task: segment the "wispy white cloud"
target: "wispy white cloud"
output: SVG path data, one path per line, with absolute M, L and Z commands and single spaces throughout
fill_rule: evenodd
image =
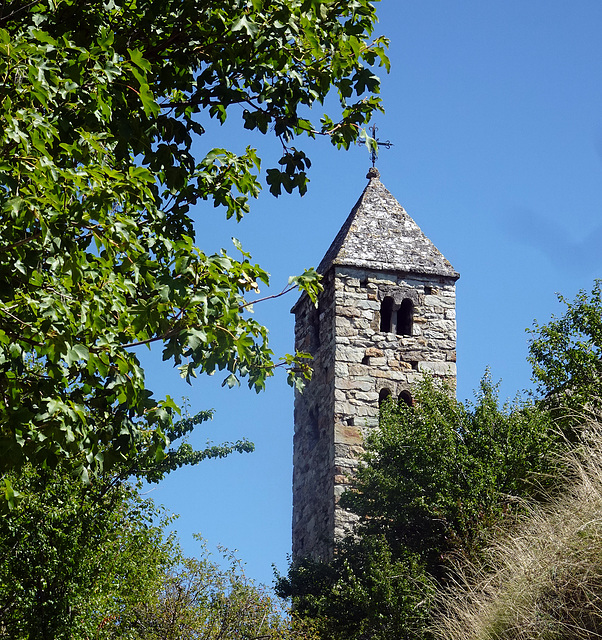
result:
M 556 217 L 549 216 L 527 209 L 517 209 L 509 213 L 505 222 L 506 232 L 511 238 L 543 253 L 549 260 L 554 267 L 576 274 L 588 273 L 595 270 L 602 274 L 602 224 L 597 226 L 583 237 L 576 237 L 574 231 L 570 226 L 571 215 L 568 211 L 564 218 L 568 224 L 561 224 Z

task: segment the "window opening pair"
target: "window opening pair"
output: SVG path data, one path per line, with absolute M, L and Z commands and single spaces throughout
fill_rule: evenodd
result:
M 410 407 L 414 405 L 413 399 L 411 393 L 407 390 L 403 390 L 398 397 L 398 402 L 403 403 Z M 382 388 L 379 394 L 379 408 L 383 403 L 383 402 L 391 397 L 392 394 L 389 388 Z
M 405 298 L 398 307 L 396 306 L 393 298 L 389 296 L 382 299 L 380 317 L 380 332 L 395 333 L 402 336 L 411 336 L 412 334 L 414 305 L 411 299 Z

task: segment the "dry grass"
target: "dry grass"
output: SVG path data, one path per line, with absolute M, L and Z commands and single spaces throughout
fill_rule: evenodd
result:
M 494 541 L 489 551 L 486 564 L 494 569 L 487 572 L 477 567 L 470 567 L 462 571 L 455 587 L 442 597 L 442 613 L 434 628 L 435 637 L 447 640 L 557 640 L 602 638 L 602 425 L 596 423 L 588 429 L 588 446 L 570 458 L 566 493 L 545 507 L 534 507 L 520 524 L 510 532 Z

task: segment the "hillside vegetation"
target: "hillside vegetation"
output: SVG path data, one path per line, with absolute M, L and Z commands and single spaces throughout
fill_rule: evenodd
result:
M 415 406 L 384 405 L 378 430 L 367 438 L 362 462 L 350 491 L 342 496 L 342 504 L 360 517 L 355 535 L 339 543 L 330 563 L 300 559 L 277 584 L 278 593 L 292 600 L 297 614 L 313 622 L 322 640 L 400 640 L 534 638 L 550 640 L 598 636 L 602 597 L 602 561 L 599 525 L 602 520 L 602 433 L 597 423 L 584 427 L 584 415 L 598 415 L 602 393 L 602 281 L 596 281 L 591 293 L 580 292 L 573 302 L 565 301 L 565 313 L 543 325 L 534 324 L 529 350 L 536 390 L 529 399 L 500 404 L 496 387 L 487 373 L 472 403 L 455 401 L 453 390 L 441 388 L 427 379 L 413 391 Z
M 518 526 L 493 540 L 480 567 L 468 566 L 459 571 L 456 584 L 446 593 L 442 602 L 444 611 L 434 628 L 435 637 L 447 640 L 490 640 L 501 638 L 513 640 L 602 638 L 602 423 L 588 424 L 586 444 L 573 452 L 569 458 L 567 487 L 565 492 L 545 505 L 532 505 Z

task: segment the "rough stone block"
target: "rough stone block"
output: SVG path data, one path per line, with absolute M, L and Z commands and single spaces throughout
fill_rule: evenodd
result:
M 351 346 L 341 346 L 337 347 L 337 351 L 336 356 L 338 360 L 343 362 L 354 363 L 361 362 L 364 356 L 363 350 L 360 348 L 355 348 Z
M 358 317 L 362 314 L 360 310 L 353 307 L 345 306 L 337 310 L 337 315 L 343 317 Z
M 358 446 L 363 443 L 363 438 L 360 429 L 355 426 L 336 425 L 334 439 L 335 443 L 339 443 Z
M 419 372 L 429 372 L 435 375 L 440 376 L 456 376 L 456 367 L 455 363 L 451 362 L 419 362 Z
M 388 366 L 389 366 L 391 370 L 397 371 L 404 370 L 411 370 L 412 368 L 412 364 L 408 362 L 406 362 L 395 360 L 391 360 L 393 361 L 390 361 Z
M 349 374 L 348 364 L 340 362 L 336 362 L 334 366 L 334 375 L 338 378 L 346 378 Z

